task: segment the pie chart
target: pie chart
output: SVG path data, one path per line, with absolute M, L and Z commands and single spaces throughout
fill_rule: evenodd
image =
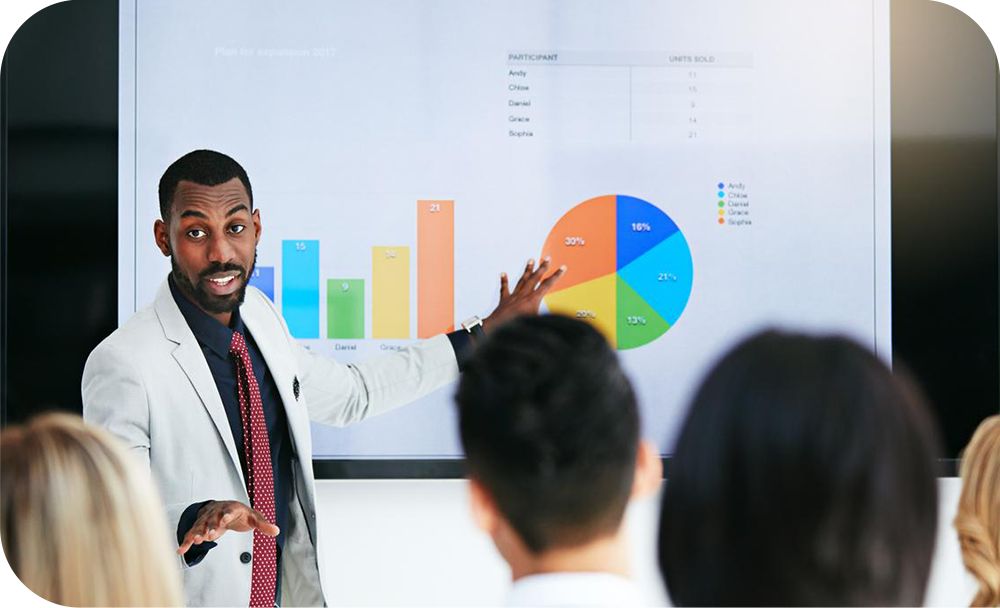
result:
M 690 249 L 683 234 L 671 218 L 658 207 L 642 199 L 624 195 L 604 195 L 584 201 L 562 216 L 550 232 L 543 248 L 542 257 L 550 256 L 554 267 L 566 264 L 567 272 L 544 300 L 549 311 L 575 317 L 593 324 L 619 350 L 637 348 L 655 341 L 677 323 L 685 308 L 692 290 L 693 266 Z

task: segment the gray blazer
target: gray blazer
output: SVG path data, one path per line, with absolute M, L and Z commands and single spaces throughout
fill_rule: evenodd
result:
M 96 347 L 87 360 L 82 382 L 84 420 L 106 428 L 120 438 L 150 469 L 164 501 L 169 530 L 175 531 L 182 511 L 190 504 L 207 500 L 234 500 L 249 504 L 249 497 L 227 415 L 204 355 L 164 281 L 153 304 L 137 313 Z M 295 458 L 282 570 L 282 605 L 324 605 L 322 578 L 324 558 L 317 531 L 311 440 L 309 419 L 339 427 L 375 415 L 429 393 L 458 377 L 457 362 L 450 341 L 443 335 L 357 365 L 345 365 L 308 351 L 292 338 L 276 307 L 258 290 L 249 286 L 239 313 L 254 338 L 274 378 L 286 412 Z M 189 605 L 244 606 L 249 603 L 251 564 L 241 563 L 240 554 L 252 551 L 252 534 L 227 532 L 201 563 L 190 567 L 178 556 L 178 568 L 182 568 L 186 597 Z M 292 388 L 295 377 L 300 381 L 301 394 L 296 400 Z

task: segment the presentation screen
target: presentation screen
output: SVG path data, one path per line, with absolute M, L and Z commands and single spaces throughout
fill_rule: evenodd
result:
M 644 433 L 668 457 L 688 402 L 708 367 L 734 342 L 763 327 L 846 333 L 890 361 L 889 0 L 842 0 L 833 4 L 775 0 L 414 1 L 122 1 L 120 16 L 120 322 L 151 303 L 171 268 L 153 242 L 158 180 L 169 163 L 191 150 L 209 148 L 235 157 L 248 171 L 263 229 L 251 283 L 275 302 L 293 336 L 313 352 L 348 363 L 385 355 L 489 313 L 498 301 L 500 272 L 518 277 L 529 257 L 569 267 L 541 308 L 592 322 L 617 350 L 640 399 Z M 343 429 L 313 423 L 314 459 L 444 461 L 462 458 L 450 385 L 399 409 Z

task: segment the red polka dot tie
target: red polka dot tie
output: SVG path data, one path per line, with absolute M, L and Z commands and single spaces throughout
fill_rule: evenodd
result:
M 252 507 L 261 513 L 271 524 L 276 522 L 272 463 L 268 436 L 259 387 L 254 374 L 246 343 L 241 333 L 234 331 L 230 346 L 230 352 L 235 359 L 238 391 L 243 431 L 248 490 Z M 254 530 L 253 537 L 252 577 L 250 603 L 251 607 L 275 605 L 275 598 L 277 567 L 276 560 L 277 556 L 276 539 Z

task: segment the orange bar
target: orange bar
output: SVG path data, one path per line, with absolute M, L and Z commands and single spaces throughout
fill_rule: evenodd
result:
M 417 204 L 417 318 L 418 338 L 427 338 L 454 330 L 454 200 L 419 200 Z

